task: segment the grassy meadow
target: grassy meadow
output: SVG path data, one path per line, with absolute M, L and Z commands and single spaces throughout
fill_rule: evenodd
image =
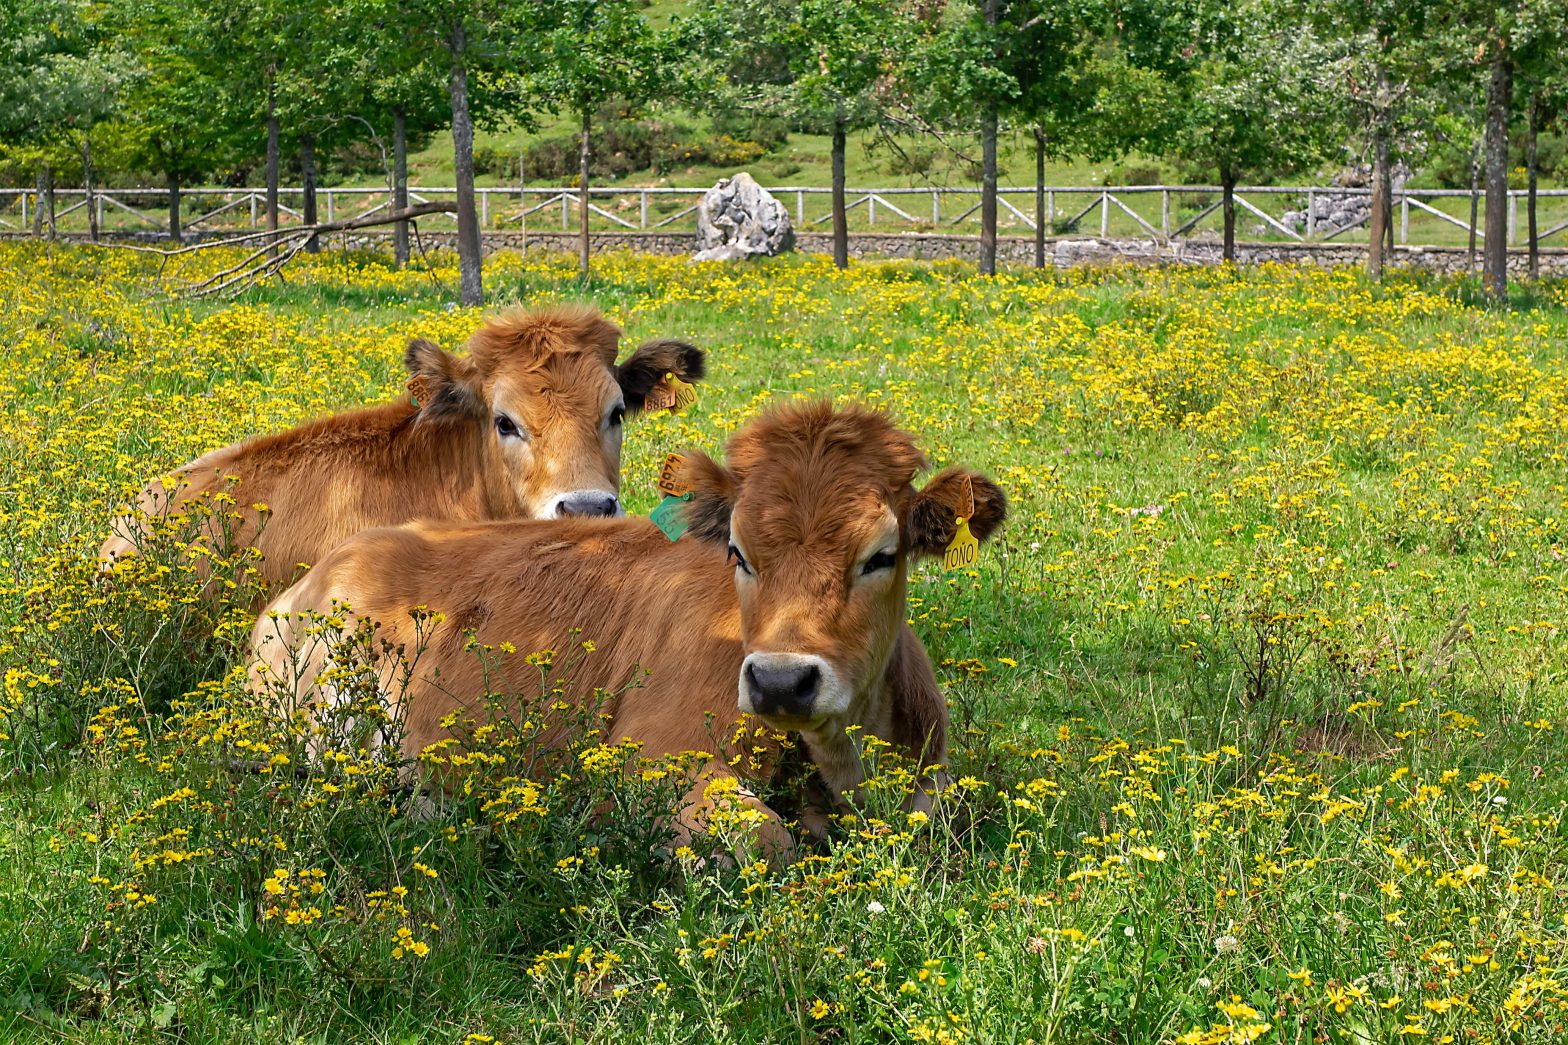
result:
M 686 445 L 711 451 L 766 402 L 798 395 L 864 400 L 890 409 L 933 460 L 985 468 L 1011 495 L 1012 518 L 970 573 L 915 568 L 908 615 L 930 651 L 953 711 L 953 795 L 931 817 L 899 811 L 907 769 L 881 752 L 863 810 L 795 864 L 724 866 L 658 843 L 669 767 L 621 776 L 624 753 L 584 741 L 542 779 L 508 774 L 527 735 L 475 738 L 495 758 L 432 816 L 412 816 L 393 767 L 350 746 L 313 765 L 240 691 L 251 564 L 242 550 L 197 565 L 174 530 L 110 580 L 96 579 L 94 556 L 114 510 L 147 478 L 233 439 L 402 392 L 401 349 L 412 334 L 456 348 L 483 315 L 451 306 L 455 264 L 399 272 L 375 256 L 328 253 L 292 265 L 286 280 L 227 303 L 182 301 L 179 287 L 238 259 L 205 253 L 181 267 L 128 251 L 0 244 L 0 917 L 0 1037 L 49 1041 L 826 1042 L 1549 1042 L 1568 1038 L 1568 637 L 1568 283 L 1541 283 L 1490 309 L 1471 285 L 1400 273 L 1378 288 L 1345 271 L 1118 268 L 978 277 L 963 263 L 861 263 L 840 274 L 819 257 L 729 267 L 626 254 L 603 255 L 586 285 L 569 257 L 497 255 L 485 274 L 492 305 L 588 299 L 637 338 L 686 336 L 709 350 L 710 376 L 693 408 L 628 424 L 625 491 L 630 511 L 651 510 L 655 463 Z M 534 651 L 545 699 L 585 651 Z M 203 599 L 203 574 L 226 595 Z

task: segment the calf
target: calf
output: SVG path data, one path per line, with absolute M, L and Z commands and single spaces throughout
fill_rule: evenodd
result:
M 383 695 L 403 722 L 403 753 L 410 756 L 450 736 L 442 721 L 478 703 L 487 692 L 518 693 L 539 685 L 537 671 L 519 656 L 487 665 L 465 648 L 468 638 L 521 650 L 566 649 L 576 634 L 597 647 L 575 668 L 569 693 L 612 692 L 602 711 L 606 740 L 638 740 L 646 756 L 714 749 L 713 732 L 747 713 L 778 730 L 798 732 L 831 793 L 838 796 L 862 783 L 861 731 L 891 742 L 927 767 L 946 759 L 947 712 L 927 654 L 905 620 L 908 559 L 941 554 L 958 532 L 962 511 L 975 538 L 989 537 L 1006 516 L 1004 493 L 983 475 L 956 468 L 941 472 L 918 491 L 911 482 L 926 462 L 911 438 L 875 411 L 811 403 L 776 408 L 753 421 L 729 441 L 726 465 L 693 453 L 672 468 L 673 486 L 684 494 L 689 536 L 673 544 L 647 520 L 424 524 L 368 531 L 339 547 L 260 616 L 253 634 L 253 686 L 278 692 L 290 706 L 320 709 L 337 695 L 312 692 L 317 676 L 337 665 L 309 619 L 313 613 L 377 622 L 376 647 L 422 649 L 410 674 L 398 663 L 378 667 Z M 715 753 L 691 782 L 677 826 L 685 837 L 704 828 L 706 786 L 733 770 Z M 789 837 L 775 814 L 755 798 L 742 798 L 762 812 L 764 845 L 785 848 Z M 445 614 L 433 630 L 409 615 L 416 605 Z M 761 776 L 772 773 L 776 750 L 762 757 Z M 644 685 L 624 688 L 646 670 Z
M 531 313 L 515 312 L 495 319 L 471 336 L 467 357 L 454 357 L 426 340 L 412 340 L 405 354 L 410 394 L 391 403 L 327 417 L 282 433 L 254 438 L 213 451 L 175 470 L 172 488 L 157 480 L 140 492 L 136 516 L 118 519 L 99 556 L 107 563 L 132 552 L 145 537 L 148 517 L 177 510 L 197 498 L 232 492 L 240 517 L 229 532 L 210 520 L 206 532 L 261 551 L 264 580 L 284 584 L 348 536 L 367 528 L 423 519 L 476 520 L 622 514 L 618 498 L 623 418 L 642 410 L 652 392 L 667 399 L 666 373 L 688 382 L 700 379 L 705 366 L 702 351 L 680 341 L 645 342 L 623 363 L 614 362 L 621 331 L 590 307 L 562 306 Z

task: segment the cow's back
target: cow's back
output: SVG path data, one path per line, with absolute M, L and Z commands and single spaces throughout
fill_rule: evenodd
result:
M 144 520 L 188 509 L 208 516 L 199 523 L 205 540 L 238 548 L 254 545 L 263 557 L 262 574 L 271 585 L 287 583 L 345 539 L 367 528 L 394 525 L 421 518 L 474 517 L 485 509 L 477 502 L 472 464 L 462 467 L 458 458 L 471 451 L 458 433 L 451 433 L 450 447 L 436 447 L 412 433 L 413 409 L 406 403 L 393 403 L 324 418 L 282 433 L 253 437 L 209 453 L 173 471 L 170 484 L 154 480 L 138 496 L 135 516 L 117 519 L 100 553 L 106 561 L 133 552 L 145 535 Z
M 406 701 L 407 753 L 449 736 L 441 719 L 488 691 L 525 700 L 540 697 L 540 671 L 527 655 L 550 650 L 557 665 L 572 664 L 568 677 L 573 701 L 588 701 L 596 689 L 611 692 L 603 707 L 610 739 L 637 738 L 651 753 L 715 749 L 708 723 L 711 714 L 720 730 L 736 719 L 736 682 L 743 654 L 732 573 L 721 551 L 693 542 L 671 543 L 647 519 L 522 521 L 460 525 L 414 525 L 365 531 L 338 547 L 270 608 L 282 614 L 349 606 L 353 618 L 379 622 L 376 642 L 397 650 L 415 668 Z M 258 652 L 276 659 L 275 624 L 265 613 L 257 626 Z M 416 606 L 441 616 L 415 620 Z M 489 650 L 470 649 L 470 637 Z M 384 667 L 386 682 L 399 671 Z

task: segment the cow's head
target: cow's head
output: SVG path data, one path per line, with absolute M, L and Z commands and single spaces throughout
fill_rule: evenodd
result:
M 917 490 L 911 482 L 926 461 L 910 437 L 880 413 L 861 408 L 834 409 L 828 402 L 776 407 L 732 437 L 723 466 L 700 454 L 687 455 L 680 471 L 680 482 L 693 493 L 687 514 L 694 537 L 725 546 L 734 562 L 745 653 L 738 684 L 738 708 L 763 716 L 778 727 L 811 732 L 860 720 L 883 679 L 905 616 L 906 571 L 909 557 L 941 555 L 956 533 L 956 512 L 967 481 L 973 492 L 972 534 L 983 541 L 1003 522 L 1006 496 L 988 477 L 965 469 L 948 468 Z
M 615 361 L 621 330 L 590 307 L 562 306 L 531 313 L 516 311 L 494 319 L 471 337 L 468 356 L 459 358 L 420 338 L 411 342 L 405 354 L 418 424 L 439 426 L 474 425 L 481 437 L 485 483 L 495 515 L 540 518 L 577 515 L 621 515 L 619 497 L 622 420 L 641 411 L 650 393 L 668 372 L 685 382 L 699 381 L 704 371 L 704 353 L 686 342 L 666 340 L 644 342 L 619 366 Z

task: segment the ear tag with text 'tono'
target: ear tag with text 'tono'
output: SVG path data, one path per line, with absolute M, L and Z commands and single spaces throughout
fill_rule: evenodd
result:
M 972 478 L 966 474 L 959 503 L 955 509 L 956 527 L 954 537 L 944 551 L 944 568 L 949 571 L 971 567 L 977 562 L 979 543 L 970 530 L 969 523 L 975 512 Z
M 655 485 L 664 496 L 661 502 L 650 514 L 649 518 L 671 542 L 677 541 L 686 531 L 689 525 L 686 508 L 693 495 L 678 480 L 679 470 L 685 459 L 679 454 L 669 454 L 661 466 Z
M 666 372 L 645 398 L 645 410 L 666 409 L 677 412 L 695 403 L 697 395 L 695 386 L 680 379 L 671 372 Z

